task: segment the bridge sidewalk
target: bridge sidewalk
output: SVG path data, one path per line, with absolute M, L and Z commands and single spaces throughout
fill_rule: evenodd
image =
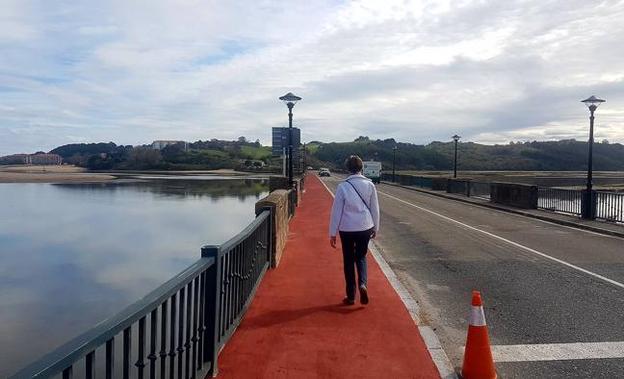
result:
M 290 234 L 282 260 L 278 268 L 267 273 L 243 321 L 219 357 L 219 377 L 230 378 L 440 378 L 438 372 L 416 326 L 396 293 L 372 257 L 368 253 L 370 305 L 345 306 L 341 304 L 344 293 L 341 250 L 329 247 L 327 232 L 332 198 L 316 176 L 309 176 L 306 182 L 306 193 L 290 225 Z

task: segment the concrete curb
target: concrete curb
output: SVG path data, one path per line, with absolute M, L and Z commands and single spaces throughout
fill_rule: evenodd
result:
M 430 190 L 421 189 L 416 187 L 406 186 L 390 182 L 382 181 L 383 184 L 406 189 L 443 198 L 462 202 L 473 205 L 497 210 L 540 220 L 573 228 L 582 229 L 601 234 L 624 238 L 624 231 L 620 232 L 587 225 L 559 219 L 530 213 L 499 206 L 489 203 L 481 203 L 441 193 L 434 192 Z
M 401 282 L 381 254 L 381 249 L 373 239 L 369 245 L 369 249 L 384 274 L 404 304 L 419 330 L 421 336 L 442 379 L 459 379 L 451 362 L 443 348 L 434 330 L 429 325 L 422 325 L 419 315 L 419 306 L 417 302 Z

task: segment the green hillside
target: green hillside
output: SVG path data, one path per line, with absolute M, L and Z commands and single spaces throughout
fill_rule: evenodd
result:
M 242 137 L 235 141 L 210 140 L 171 145 L 157 151 L 148 146 L 125 146 L 112 143 L 72 144 L 59 147 L 50 152 L 60 154 L 66 162 L 93 169 L 215 169 L 222 168 L 243 169 L 253 165 L 257 170 L 260 161 L 265 166 L 262 170 L 281 171 L 281 161 L 271 157 L 271 148 L 256 142 L 248 142 Z M 503 145 L 486 145 L 470 142 L 461 142 L 458 146 L 458 168 L 462 170 L 553 171 L 577 171 L 587 169 L 587 142 L 572 140 L 557 141 L 512 143 Z M 346 157 L 355 153 L 366 160 L 378 160 L 386 167 L 392 167 L 394 147 L 396 147 L 396 166 L 398 170 L 450 170 L 453 166 L 454 142 L 434 142 L 424 145 L 397 142 L 393 139 L 372 140 L 367 137 L 360 137 L 351 142 L 335 143 L 310 142 L 306 144 L 307 164 L 316 167 L 323 166 L 341 168 Z M 612 144 L 605 142 L 594 144 L 594 169 L 604 171 L 624 171 L 624 145 L 617 143 Z
M 505 145 L 484 145 L 471 142 L 458 143 L 458 166 L 463 170 L 490 170 L 571 171 L 586 170 L 588 146 L 586 142 L 570 140 L 561 141 L 512 143 Z M 371 140 L 366 137 L 360 137 L 353 142 L 339 143 L 320 143 L 313 153 L 308 149 L 309 153 L 319 160 L 326 162 L 334 167 L 341 167 L 345 158 L 352 154 L 357 154 L 365 160 L 380 160 L 385 167 L 391 167 L 393 158 L 393 149 L 396 145 L 396 168 L 403 170 L 449 170 L 453 167 L 454 142 L 433 142 L 427 145 L 419 145 L 397 142 L 393 139 L 379 140 Z M 614 144 L 605 142 L 594 144 L 594 169 L 608 171 L 624 171 L 624 145 L 618 143 Z

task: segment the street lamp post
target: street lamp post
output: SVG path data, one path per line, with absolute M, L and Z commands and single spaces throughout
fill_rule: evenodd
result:
M 601 103 L 605 102 L 605 100 L 597 98 L 593 96 L 581 101 L 590 109 L 590 125 L 588 147 L 588 164 L 586 188 L 583 194 L 581 216 L 585 219 L 595 219 L 595 196 L 593 190 L 593 185 L 592 181 L 593 177 L 593 148 L 594 136 L 593 138 L 594 130 L 594 113 Z
M 392 177 L 392 181 L 394 184 L 395 180 L 395 172 L 396 156 L 396 152 L 398 147 L 396 146 L 394 146 L 393 149 L 393 160 Z
M 288 108 L 289 112 L 288 114 L 289 118 L 288 146 L 288 182 L 291 189 L 294 183 L 293 178 L 293 163 L 292 156 L 293 150 L 292 125 L 292 121 L 293 117 L 292 110 L 295 104 L 303 98 L 297 96 L 290 92 L 278 99 L 285 103 Z
M 454 173 L 453 177 L 456 178 L 457 178 L 457 166 L 458 146 L 458 142 L 461 137 L 459 135 L 455 135 L 451 137 L 454 141 Z

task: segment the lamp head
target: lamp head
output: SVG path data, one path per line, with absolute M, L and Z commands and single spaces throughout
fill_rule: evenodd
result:
M 462 138 L 458 135 L 454 135 L 453 137 L 452 135 L 452 139 L 456 142 L 460 140 L 458 139 Z
M 591 110 L 589 111 L 595 111 L 600 104 L 606 101 L 598 98 L 593 95 L 592 96 L 586 99 L 581 101 L 582 102 Z
M 279 98 L 279 100 L 283 101 L 287 106 L 289 108 L 293 108 L 296 103 L 297 102 L 302 99 L 302 98 L 295 95 L 291 92 L 290 92 L 285 95 Z

